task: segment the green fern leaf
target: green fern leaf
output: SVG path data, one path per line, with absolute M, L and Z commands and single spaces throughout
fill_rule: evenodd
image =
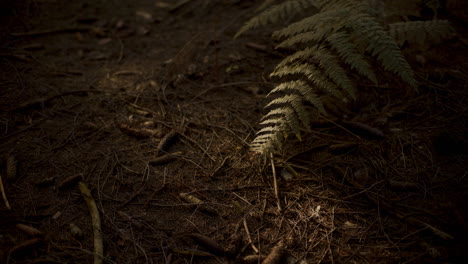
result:
M 422 45 L 426 43 L 435 43 L 439 42 L 444 39 L 452 38 L 455 34 L 455 30 L 447 20 L 434 20 L 432 21 L 417 21 L 405 22 L 393 23 L 389 25 L 389 33 L 397 42 L 400 46 L 404 43 L 407 42 L 411 44 L 417 44 Z
M 367 43 L 367 51 L 369 51 L 372 57 L 376 57 L 378 61 L 380 61 L 384 69 L 394 73 L 400 77 L 404 81 L 413 87 L 417 86 L 415 78 L 412 70 L 405 58 L 403 56 L 396 42 L 383 28 L 375 19 L 369 16 L 363 15 L 361 17 L 357 17 L 353 20 L 349 19 L 347 24 L 350 26 L 358 33 L 362 36 L 363 40 Z
M 249 20 L 236 34 L 233 38 L 236 38 L 247 31 L 269 24 L 274 24 L 279 22 L 284 21 L 293 16 L 301 12 L 305 9 L 313 5 L 314 0 L 290 0 L 277 5 L 272 6 L 264 11 L 258 15 Z
M 449 37 L 455 32 L 446 21 L 432 21 L 389 24 L 389 30 L 385 29 L 382 22 L 382 0 L 290 0 L 277 5 L 268 7 L 273 1 L 267 0 L 263 12 L 246 23 L 236 35 L 236 37 L 248 30 L 272 23 L 284 21 L 307 8 L 313 6 L 320 11 L 273 33 L 272 37 L 281 40 L 276 48 L 300 48 L 302 49 L 286 57 L 279 63 L 271 74 L 272 77 L 287 78 L 292 81 L 283 82 L 273 89 L 267 96 L 277 95 L 266 107 L 269 111 L 259 124 L 263 127 L 258 133 L 251 146 L 253 151 L 265 153 L 280 147 L 289 133 L 293 133 L 300 139 L 301 130 L 309 128 L 312 114 L 305 103 L 310 103 L 325 115 L 324 101 L 330 107 L 344 108 L 344 105 L 332 104 L 334 98 L 345 100 L 347 96 L 355 99 L 357 94 L 354 82 L 350 79 L 348 71 L 350 69 L 376 83 L 378 78 L 367 59 L 376 59 L 384 69 L 393 73 L 412 86 L 416 86 L 414 75 L 408 63 L 402 54 L 397 41 L 418 42 L 422 43 Z
M 310 114 L 309 112 L 305 107 L 302 100 L 306 98 L 302 95 L 300 96 L 296 94 L 288 94 L 281 97 L 277 98 L 273 100 L 268 104 L 267 104 L 266 108 L 273 107 L 277 107 L 277 105 L 281 105 L 285 104 L 293 108 L 295 112 L 299 119 L 302 123 L 305 128 L 309 128 L 310 126 Z
M 278 64 L 277 68 L 281 68 L 297 60 L 304 60 L 308 58 L 311 58 L 317 62 L 323 70 L 327 76 L 347 93 L 354 99 L 356 98 L 356 94 L 355 89 L 353 84 L 347 75 L 343 67 L 341 66 L 337 57 L 324 48 L 315 46 L 297 52 L 285 58 L 282 62 Z
M 320 112 L 326 115 L 326 112 L 323 105 L 322 101 L 321 101 L 319 96 L 314 92 L 314 88 L 310 86 L 303 81 L 299 80 L 294 81 L 286 82 L 280 84 L 267 95 L 268 96 L 269 96 L 274 93 L 282 92 L 295 91 L 299 92 L 303 97 L 303 100 L 310 103 L 316 107 Z
M 377 83 L 377 78 L 370 65 L 366 60 L 363 55 L 359 53 L 352 40 L 349 34 L 345 32 L 338 32 L 328 36 L 327 39 L 328 42 L 334 50 L 338 53 L 340 58 L 342 58 L 345 63 L 350 66 L 350 68 L 355 70 L 361 75 L 366 77 L 370 80 L 375 84 Z
M 276 67 L 277 68 L 281 68 L 296 61 L 297 60 L 301 61 L 305 61 L 308 59 L 312 58 L 315 52 L 317 52 L 318 47 L 316 46 L 308 48 L 298 51 L 293 54 L 288 56 L 281 61 Z
M 325 75 L 321 69 L 311 64 L 305 63 L 294 63 L 296 64 L 286 65 L 281 68 L 278 68 L 273 71 L 270 76 L 274 76 L 281 77 L 288 75 L 296 74 L 300 74 L 304 75 L 319 89 L 338 98 L 343 98 L 345 97 L 336 85 Z M 309 94 L 314 89 L 301 81 L 295 81 L 300 83 L 289 82 L 283 83 L 278 86 L 271 91 L 270 94 L 275 93 L 280 91 L 291 90 L 296 90 L 300 92 L 303 96 L 309 96 L 306 100 L 313 104 L 321 113 L 326 114 L 321 101 L 316 94 Z
M 272 109 L 270 112 L 265 115 L 263 119 L 275 119 L 277 118 L 285 120 L 283 121 L 278 121 L 278 123 L 284 124 L 288 129 L 283 132 L 287 132 L 290 131 L 294 134 L 300 139 L 300 121 L 293 107 L 289 105 L 285 105 L 285 106 L 277 108 Z
M 356 93 L 354 85 L 347 75 L 346 70 L 341 66 L 339 62 L 339 58 L 331 53 L 327 49 L 320 47 L 317 51 L 313 56 L 318 62 L 321 67 L 329 78 L 340 87 L 354 99 L 356 99 Z
M 298 22 L 290 24 L 290 25 L 280 30 L 276 31 L 272 34 L 272 37 L 277 39 L 286 38 L 300 34 L 305 32 L 314 31 L 321 31 L 326 32 L 338 27 L 339 25 L 340 18 L 346 15 L 346 10 L 333 10 L 325 12 L 316 14 L 308 17 Z

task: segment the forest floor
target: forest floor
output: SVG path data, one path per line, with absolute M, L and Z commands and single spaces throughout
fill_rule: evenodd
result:
M 95 249 L 92 216 L 82 186 L 88 186 L 98 209 L 102 232 L 104 263 L 259 263 L 272 252 L 282 256 L 283 260 L 264 263 L 468 263 L 468 220 L 467 134 L 466 119 L 468 75 L 466 17 L 456 9 L 445 12 L 459 33 L 452 40 L 417 51 L 408 47 L 405 51 L 420 84 L 417 92 L 404 88 L 396 81 L 374 86 L 362 83 L 362 98 L 342 117 L 320 118 L 303 142 L 289 140 L 282 152 L 266 162 L 249 153 L 248 145 L 255 135 L 267 101 L 264 97 L 276 84 L 268 75 L 284 55 L 274 49 L 267 29 L 248 33 L 236 40 L 232 37 L 261 1 L 207 1 L 29 0 L 19 1 L 0 1 L 0 171 L 5 197 L 0 200 L 0 263 L 92 263 Z

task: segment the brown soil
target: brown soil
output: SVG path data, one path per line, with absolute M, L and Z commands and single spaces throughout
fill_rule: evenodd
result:
M 422 51 L 406 50 L 420 82 L 418 94 L 399 87 L 397 82 L 374 87 L 362 84 L 363 98 L 341 119 L 320 119 L 302 143 L 289 140 L 283 153 L 274 158 L 274 165 L 249 153 L 248 144 L 254 136 L 266 102 L 265 95 L 275 84 L 267 75 L 283 55 L 273 49 L 266 30 L 256 31 L 234 41 L 232 37 L 260 1 L 214 1 L 194 0 L 178 6 L 172 1 L 116 1 L 2 0 L 0 4 L 0 170 L 5 193 L 11 209 L 7 209 L 4 199 L 0 200 L 0 263 L 92 263 L 94 253 L 92 216 L 79 186 L 80 181 L 90 189 L 100 214 L 104 247 L 104 263 L 242 263 L 247 255 L 276 253 L 284 259 L 267 263 L 468 263 L 467 176 L 466 84 L 468 80 L 464 13 L 452 9 L 442 14 L 450 18 L 460 33 L 456 38 Z M 298 174 L 285 180 L 288 165 Z M 275 196 L 274 174 L 279 192 Z M 383 137 L 368 127 L 384 132 Z M 167 151 L 174 155 L 161 159 Z

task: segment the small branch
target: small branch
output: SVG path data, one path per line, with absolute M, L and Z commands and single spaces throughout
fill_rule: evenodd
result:
M 8 210 L 11 210 L 11 208 L 7 198 L 3 183 L 3 181 L 1 175 L 0 176 L 0 191 L 2 195 L 2 197 L 4 201 L 5 205 Z
M 259 253 L 259 251 L 257 247 L 255 246 L 251 237 L 249 229 L 245 218 L 243 218 L 243 222 L 244 228 L 246 232 L 249 243 L 254 251 L 255 253 Z
M 83 89 L 85 90 L 80 90 L 64 92 L 60 94 L 48 97 L 39 98 L 31 100 L 21 104 L 12 110 L 13 111 L 22 111 L 27 110 L 32 108 L 36 108 L 40 106 L 43 106 L 50 101 L 57 98 L 64 96 L 79 94 L 84 93 L 102 93 L 104 92 L 100 90 L 88 89 Z
M 66 28 L 50 29 L 37 31 L 23 32 L 11 33 L 10 35 L 17 37 L 33 36 L 37 36 L 50 34 L 65 33 L 85 32 L 90 30 L 90 28 L 88 27 L 68 27 L 70 28 Z
M 283 211 L 282 210 L 280 202 L 278 187 L 277 180 L 277 176 L 272 153 L 270 153 L 270 157 L 272 169 L 273 178 L 274 190 L 275 196 L 277 200 L 277 204 L 279 212 Z
M 95 201 L 91 194 L 91 193 L 87 186 L 83 182 L 79 182 L 79 187 L 89 209 L 92 221 L 93 230 L 94 234 L 94 264 L 101 264 L 103 261 L 103 237 L 101 227 L 101 222 L 97 206 Z

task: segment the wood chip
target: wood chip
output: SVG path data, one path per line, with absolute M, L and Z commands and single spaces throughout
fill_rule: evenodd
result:
M 375 128 L 363 123 L 357 122 L 343 122 L 343 125 L 355 133 L 369 138 L 376 139 L 381 139 L 385 138 L 385 134 L 379 129 Z
M 20 224 L 16 224 L 16 228 L 29 235 L 34 237 L 38 236 L 42 236 L 43 234 L 43 232 L 33 227 L 28 225 L 22 224 L 18 223 Z
M 169 148 L 177 141 L 179 134 L 177 131 L 173 130 L 167 134 L 162 138 L 157 147 L 157 156 L 168 152 Z
M 11 155 L 7 157 L 6 164 L 6 179 L 9 180 L 13 180 L 16 178 L 17 174 L 17 161 L 14 156 Z

